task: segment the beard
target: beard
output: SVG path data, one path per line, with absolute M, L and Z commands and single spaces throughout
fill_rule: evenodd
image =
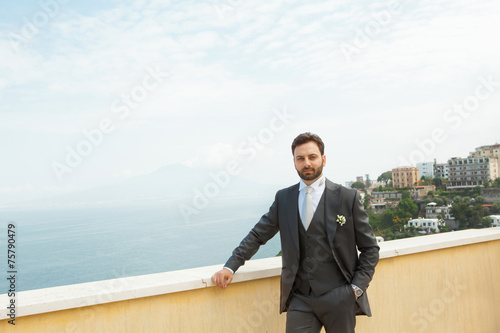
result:
M 323 168 L 323 167 L 321 164 L 317 169 L 313 168 L 304 168 L 299 171 L 298 169 L 297 172 L 300 178 L 304 180 L 312 180 L 316 179 L 321 176 Z M 308 174 L 304 173 L 307 171 L 312 171 L 312 173 Z

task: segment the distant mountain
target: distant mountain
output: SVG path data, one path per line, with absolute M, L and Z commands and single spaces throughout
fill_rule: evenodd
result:
M 198 193 L 208 196 L 224 197 L 247 196 L 255 196 L 261 193 L 267 193 L 278 190 L 280 185 L 270 184 L 263 184 L 250 181 L 237 175 L 231 176 L 225 171 L 206 169 L 194 169 L 178 163 L 164 166 L 151 173 L 134 177 L 117 183 L 79 191 L 72 193 L 24 203 L 20 206 L 35 206 L 40 207 L 100 204 L 120 204 L 136 202 L 150 203 L 168 200 L 185 200 L 191 198 Z

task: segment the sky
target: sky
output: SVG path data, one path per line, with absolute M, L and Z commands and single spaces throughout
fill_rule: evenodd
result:
M 327 165 L 324 170 L 328 178 L 341 184 L 367 173 L 374 180 L 382 173 L 395 167 L 436 160 L 441 164 L 453 156 L 466 157 L 475 147 L 499 142 L 500 98 L 500 3 L 496 1 L 294 1 L 228 0 L 187 1 L 108 1 L 80 2 L 64 0 L 10 2 L 2 5 L 0 14 L 0 202 L 46 197 L 118 182 L 154 171 L 165 165 L 179 163 L 195 168 L 231 169 L 237 161 L 242 178 L 285 186 L 297 182 L 290 147 L 293 137 L 307 131 L 320 134 L 326 146 Z

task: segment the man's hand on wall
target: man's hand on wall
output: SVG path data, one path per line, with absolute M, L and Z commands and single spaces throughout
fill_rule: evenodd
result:
M 232 273 L 227 269 L 222 269 L 214 274 L 212 277 L 212 281 L 219 287 L 223 289 L 225 289 L 231 282 L 233 278 L 233 273 Z

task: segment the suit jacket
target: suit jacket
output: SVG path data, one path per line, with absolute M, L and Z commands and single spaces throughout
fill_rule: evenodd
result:
M 371 315 L 366 290 L 373 276 L 375 267 L 379 258 L 379 247 L 371 227 L 368 222 L 368 217 L 363 208 L 358 191 L 335 184 L 327 179 L 325 189 L 325 225 L 328 239 L 334 258 L 347 281 L 361 288 L 364 292 L 362 296 L 357 299 L 357 314 Z M 298 205 L 299 183 L 276 192 L 275 200 L 268 211 L 259 221 L 233 252 L 225 265 L 235 271 L 255 254 L 259 248 L 280 231 L 282 254 L 280 313 L 287 310 L 289 299 L 294 281 L 298 271 L 300 258 L 298 232 Z M 345 224 L 341 226 L 337 221 L 337 215 L 343 215 L 346 219 Z

